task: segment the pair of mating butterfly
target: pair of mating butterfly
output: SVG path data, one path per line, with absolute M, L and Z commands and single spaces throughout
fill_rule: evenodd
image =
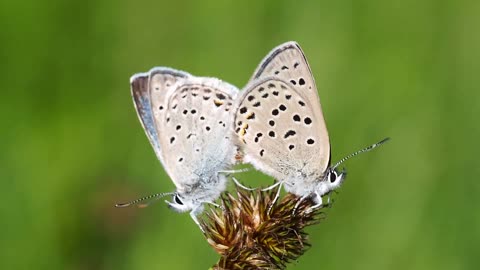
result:
M 197 215 L 202 212 L 204 203 L 216 205 L 214 202 L 226 188 L 226 175 L 230 167 L 240 160 L 275 178 L 278 182 L 267 189 L 278 187 L 277 199 L 282 186 L 289 192 L 301 197 L 298 204 L 303 200 L 311 197 L 315 203 L 314 208 L 322 206 L 322 196 L 339 187 L 347 173 L 337 171 L 337 167 L 345 160 L 362 152 L 369 151 L 388 139 L 351 154 L 330 167 L 330 143 L 313 76 L 304 54 L 296 42 L 288 42 L 275 48 L 263 60 L 242 93 L 234 86 L 214 78 L 196 77 L 185 72 L 166 68 L 155 68 L 148 72 L 134 75 L 131 79 L 131 89 L 137 113 L 157 156 L 177 188 L 176 192 L 155 194 L 129 203 L 116 205 L 122 207 L 138 203 L 146 199 L 154 199 L 173 194 L 172 202 L 166 201 L 170 207 L 179 212 L 189 211 L 192 218 L 199 225 Z

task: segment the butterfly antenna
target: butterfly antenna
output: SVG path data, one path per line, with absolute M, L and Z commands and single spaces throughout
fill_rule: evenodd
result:
M 169 193 L 160 193 L 154 194 L 141 198 L 125 203 L 117 203 L 115 206 L 115 207 L 120 208 L 128 207 L 130 206 L 139 204 L 141 202 L 148 200 L 156 200 L 168 195 L 172 195 L 175 194 L 171 192 Z M 148 206 L 149 203 L 145 204 L 141 204 L 137 206 L 139 207 L 144 207 Z
M 335 164 L 332 168 L 332 170 L 333 170 L 339 166 L 341 164 L 347 160 L 359 154 L 370 151 L 386 142 L 391 139 L 388 137 L 378 142 L 363 149 L 357 151 L 343 158 Z

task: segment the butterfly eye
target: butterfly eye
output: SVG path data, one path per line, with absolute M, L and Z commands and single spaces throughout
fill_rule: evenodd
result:
M 333 171 L 329 174 L 329 179 L 331 183 L 334 183 L 336 181 L 337 177 L 336 173 L 337 172 Z
M 177 194 L 176 196 L 175 194 L 174 199 L 175 203 L 180 204 L 178 205 L 183 205 L 183 203 Z

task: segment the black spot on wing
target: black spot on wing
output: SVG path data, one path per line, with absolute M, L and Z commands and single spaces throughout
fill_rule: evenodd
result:
M 290 130 L 286 132 L 284 136 L 285 140 L 286 139 L 289 137 L 296 135 L 296 132 L 294 130 Z
M 310 125 L 312 122 L 311 118 L 307 117 L 304 119 L 304 123 L 307 125 Z

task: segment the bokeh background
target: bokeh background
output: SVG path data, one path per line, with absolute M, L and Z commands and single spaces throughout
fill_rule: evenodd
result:
M 289 269 L 478 269 L 480 262 L 479 162 L 480 68 L 480 1 L 387 1 L 376 0 L 360 1 L 115 1 L 111 0 L 83 1 L 7 1 L 0 1 L 0 70 L 1 88 L 0 115 L 0 269 L 208 269 L 218 258 L 187 214 L 175 214 L 161 202 L 144 209 L 114 209 L 114 203 L 156 192 L 172 191 L 174 187 L 157 160 L 137 119 L 129 92 L 129 76 L 156 66 L 169 66 L 201 76 L 215 76 L 242 88 L 259 62 L 272 48 L 288 40 L 298 40 L 306 53 L 316 79 L 331 139 L 334 160 L 387 136 L 393 137 L 384 147 L 347 162 L 349 176 L 323 223 L 309 229 L 312 248 Z M 272 179 L 255 172 L 238 175 L 243 182 L 254 186 L 270 183 Z

